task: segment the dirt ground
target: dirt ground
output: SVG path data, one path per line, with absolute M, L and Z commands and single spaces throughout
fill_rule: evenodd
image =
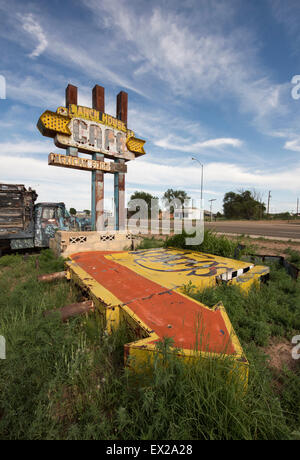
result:
M 275 240 L 271 240 L 264 238 L 257 238 L 259 239 L 251 238 L 241 238 L 241 244 L 248 244 L 255 246 L 255 253 L 263 255 L 278 255 L 285 256 L 286 249 L 290 248 L 296 251 L 300 251 L 300 243 L 296 242 Z M 226 235 L 227 239 L 235 240 L 238 238 Z
M 292 348 L 295 346 L 287 340 L 281 338 L 279 342 L 274 339 L 272 339 L 267 347 L 263 349 L 265 353 L 269 356 L 269 366 L 279 371 L 286 367 L 291 370 L 295 369 L 298 364 L 296 360 L 292 358 Z
M 269 255 L 286 256 L 286 249 L 290 248 L 296 251 L 300 252 L 300 242 L 286 241 L 278 240 L 263 238 L 264 237 L 258 238 L 243 237 L 231 236 L 226 233 L 225 237 L 236 242 L 237 238 L 243 244 L 254 246 L 256 254 Z M 152 235 L 157 239 L 166 240 L 167 236 L 165 235 Z M 150 238 L 153 236 L 149 234 L 144 234 L 141 236 Z

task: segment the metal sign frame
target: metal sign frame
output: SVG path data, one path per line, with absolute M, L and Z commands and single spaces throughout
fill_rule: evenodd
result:
M 126 162 L 145 154 L 144 148 L 145 140 L 136 138 L 133 131 L 127 128 L 128 94 L 122 90 L 117 96 L 116 118 L 105 113 L 105 105 L 104 88 L 98 85 L 93 88 L 92 95 L 92 108 L 77 105 L 78 93 L 77 87 L 69 84 L 66 89 L 66 107 L 60 107 L 54 112 L 46 110 L 38 120 L 37 127 L 43 136 L 53 138 L 56 146 L 67 150 L 67 156 L 56 153 L 50 153 L 48 159 L 48 165 L 76 169 L 92 171 L 92 204 L 91 208 L 92 222 L 92 230 L 104 231 L 104 173 L 114 173 L 115 230 L 125 230 L 125 175 L 127 171 Z M 78 152 L 92 155 L 91 159 L 79 157 Z M 105 158 L 115 160 L 108 163 Z

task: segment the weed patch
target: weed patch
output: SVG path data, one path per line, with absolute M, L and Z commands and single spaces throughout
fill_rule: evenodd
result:
M 195 251 L 214 254 L 223 257 L 236 258 L 240 258 L 244 254 L 248 254 L 253 252 L 252 246 L 248 245 L 241 249 L 240 243 L 239 239 L 235 241 L 229 239 L 224 236 L 218 236 L 214 231 L 210 230 L 205 230 L 204 235 L 203 242 L 199 245 L 186 245 L 186 238 L 190 238 L 194 235 L 189 235 L 184 231 L 183 233 L 175 235 L 167 239 L 165 243 L 165 247 L 174 247 L 182 249 L 189 249 Z
M 63 270 L 63 261 L 56 259 L 48 251 L 40 253 L 38 268 L 35 255 L 26 260 L 9 255 L 0 266 L 0 334 L 6 337 L 8 359 L 0 361 L 0 439 L 89 439 L 120 440 L 269 439 L 297 439 L 299 430 L 299 369 L 274 370 L 268 364 L 268 357 L 261 348 L 273 336 L 290 338 L 299 327 L 299 283 L 290 279 L 284 270 L 272 267 L 270 284 L 251 290 L 248 298 L 235 286 L 221 286 L 201 292 L 194 292 L 189 285 L 185 292 L 210 306 L 222 300 L 250 362 L 249 384 L 247 393 L 241 391 L 241 386 L 233 380 L 228 385 L 228 374 L 232 365 L 232 361 L 200 358 L 191 365 L 176 357 L 171 350 L 172 343 L 169 338 L 158 344 L 153 366 L 146 372 L 147 366 L 138 374 L 123 366 L 124 344 L 133 341 L 136 336 L 123 325 L 110 335 L 106 334 L 102 318 L 97 311 L 82 317 L 72 318 L 64 325 L 56 313 L 44 319 L 42 312 L 81 300 L 81 293 L 69 282 L 62 280 L 50 284 L 38 283 L 37 274 Z

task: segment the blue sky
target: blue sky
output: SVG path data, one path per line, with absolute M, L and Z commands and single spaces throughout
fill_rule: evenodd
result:
M 37 189 L 40 201 L 65 201 L 67 205 L 82 209 L 90 207 L 90 173 L 47 166 L 47 156 L 51 151 L 58 152 L 51 139 L 43 138 L 36 128 L 36 122 L 45 109 L 54 110 L 64 103 L 64 89 L 69 82 L 79 87 L 79 104 L 91 107 L 91 90 L 96 83 L 106 88 L 106 112 L 115 115 L 116 95 L 121 89 L 129 93 L 128 127 L 146 141 L 145 148 L 147 155 L 129 163 L 126 179 L 128 197 L 136 190 L 144 190 L 160 197 L 167 188 L 185 189 L 191 197 L 198 198 L 200 187 L 200 167 L 190 159 L 195 155 L 204 165 L 204 189 L 205 209 L 209 208 L 208 200 L 215 197 L 214 210 L 222 210 L 223 193 L 245 189 L 256 190 L 266 203 L 268 191 L 272 192 L 271 211 L 295 211 L 297 199 L 300 194 L 300 99 L 292 99 L 292 76 L 300 74 L 300 4 L 298 0 L 121 0 L 11 1 L 0 0 L 0 75 L 5 76 L 7 88 L 6 100 L 0 98 L 0 182 L 25 183 Z M 111 201 L 113 187 L 112 176 L 105 175 L 105 188 L 108 208 Z

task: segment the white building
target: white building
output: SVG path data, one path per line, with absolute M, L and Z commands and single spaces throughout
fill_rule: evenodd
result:
M 199 220 L 201 215 L 201 213 L 200 209 L 192 207 L 184 207 L 186 208 L 179 209 L 175 209 L 174 212 L 174 219 L 184 219 Z

